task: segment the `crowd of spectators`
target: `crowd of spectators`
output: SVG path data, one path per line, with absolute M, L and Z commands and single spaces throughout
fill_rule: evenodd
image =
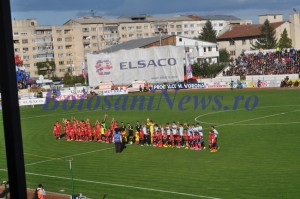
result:
M 278 50 L 274 52 L 262 52 L 247 54 L 242 54 L 237 58 L 230 64 L 228 69 L 223 71 L 223 76 L 235 76 L 258 75 L 265 75 L 288 74 L 300 74 L 300 50 L 292 49 L 284 49 L 282 50 Z
M 25 68 L 21 66 L 17 66 L 16 69 L 16 73 L 17 83 L 18 89 L 26 89 L 31 86 L 32 82 L 31 78 L 30 80 L 30 74 L 24 70 L 26 69 Z

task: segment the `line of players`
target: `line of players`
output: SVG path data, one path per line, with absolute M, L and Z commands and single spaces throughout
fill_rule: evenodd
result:
M 126 126 L 122 121 L 119 125 L 113 117 L 110 123 L 110 128 L 106 128 L 106 120 L 107 116 L 106 114 L 101 122 L 97 120 L 94 126 L 94 128 L 88 119 L 84 121 L 79 121 L 74 118 L 72 120 L 62 119 L 63 126 L 57 121 L 52 129 L 56 139 L 63 137 L 68 141 L 90 141 L 110 143 L 114 141 L 113 139 L 115 130 L 118 129 L 121 133 L 123 143 L 132 144 L 134 143 L 143 146 L 166 147 L 173 147 L 198 150 L 205 149 L 205 142 L 203 138 L 203 130 L 201 124 L 192 125 L 176 123 L 174 122 L 170 124 L 169 123 L 161 125 L 156 124 L 148 118 L 146 122 L 141 124 L 137 121 L 135 125 L 135 130 L 128 122 Z M 212 125 L 209 135 L 209 147 L 212 153 L 218 150 L 217 141 L 218 132 Z M 63 128 L 64 133 L 60 134 Z

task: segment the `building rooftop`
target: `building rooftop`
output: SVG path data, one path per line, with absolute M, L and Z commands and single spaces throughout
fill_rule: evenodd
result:
M 144 38 L 133 40 L 132 40 L 118 44 L 114 46 L 112 46 L 103 50 L 99 51 L 101 53 L 108 53 L 115 52 L 119 50 L 123 50 L 130 49 L 139 48 L 147 45 L 152 43 L 160 41 L 160 37 L 153 37 L 149 38 Z M 170 35 L 166 35 L 161 37 L 162 40 L 166 38 L 171 37 Z
M 234 16 L 230 15 L 207 15 L 202 17 L 206 20 L 223 20 L 227 21 L 234 20 L 239 20 L 241 19 Z
M 236 25 L 232 26 L 229 30 L 225 32 L 216 39 L 220 40 L 223 40 L 237 38 L 252 37 L 256 37 L 260 35 L 261 34 L 261 30 L 262 24 L 250 24 L 248 25 Z M 282 21 L 284 22 L 280 22 L 270 23 L 270 24 L 273 29 L 275 29 L 282 25 L 282 24 L 286 22 L 287 21 Z
M 282 15 L 284 14 L 274 13 L 270 13 L 268 14 L 258 15 L 261 16 L 276 16 L 274 15 L 278 16 L 276 15 Z
M 163 17 L 156 16 L 138 15 L 136 16 L 124 16 L 117 18 L 104 18 L 99 16 L 95 16 L 81 17 L 75 19 L 71 19 L 64 24 L 65 25 L 72 21 L 76 22 L 80 24 L 100 24 L 121 23 L 130 23 L 139 22 L 137 23 L 146 22 L 158 22 L 177 21 L 192 21 L 196 19 L 189 16 L 161 16 Z

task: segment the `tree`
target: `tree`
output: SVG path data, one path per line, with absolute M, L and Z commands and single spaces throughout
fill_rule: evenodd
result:
M 261 31 L 260 36 L 255 43 L 255 44 L 252 45 L 252 49 L 261 49 L 259 48 L 266 49 L 275 49 L 277 45 L 277 40 L 275 36 L 275 31 L 270 24 L 268 20 L 267 19 L 261 27 Z
M 47 75 L 48 77 L 49 80 L 52 77 L 54 77 L 55 66 L 55 62 L 53 61 L 46 60 L 45 62 L 37 62 L 36 64 L 38 71 L 38 75 L 44 75 L 42 76 Z
M 281 48 L 292 48 L 292 39 L 289 38 L 287 32 L 287 31 L 285 28 L 281 35 L 278 43 L 278 47 Z
M 65 85 L 73 85 L 77 83 L 79 83 L 84 84 L 85 80 L 83 76 L 82 75 L 76 76 L 72 76 L 70 72 L 66 72 L 64 76 L 63 81 Z
M 205 24 L 202 30 L 202 31 L 198 37 L 199 41 L 200 40 L 216 43 L 217 41 L 216 35 L 216 31 L 213 28 L 212 24 L 210 20 L 208 20 Z
M 210 64 L 206 62 L 205 62 L 201 64 L 197 63 L 194 63 L 192 66 L 193 77 L 194 76 L 200 76 L 208 78 L 209 77 L 214 77 L 226 66 L 223 64 Z
M 219 58 L 220 62 L 230 62 L 230 55 L 226 49 L 220 49 L 219 52 Z

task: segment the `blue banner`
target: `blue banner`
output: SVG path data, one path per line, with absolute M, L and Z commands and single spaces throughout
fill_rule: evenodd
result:
M 178 82 L 180 83 L 174 83 L 158 84 L 153 84 L 152 90 L 153 88 L 153 90 L 157 90 L 174 89 L 196 89 L 205 88 L 205 84 L 204 82 L 196 83 L 188 83 L 186 84 L 182 82 Z

